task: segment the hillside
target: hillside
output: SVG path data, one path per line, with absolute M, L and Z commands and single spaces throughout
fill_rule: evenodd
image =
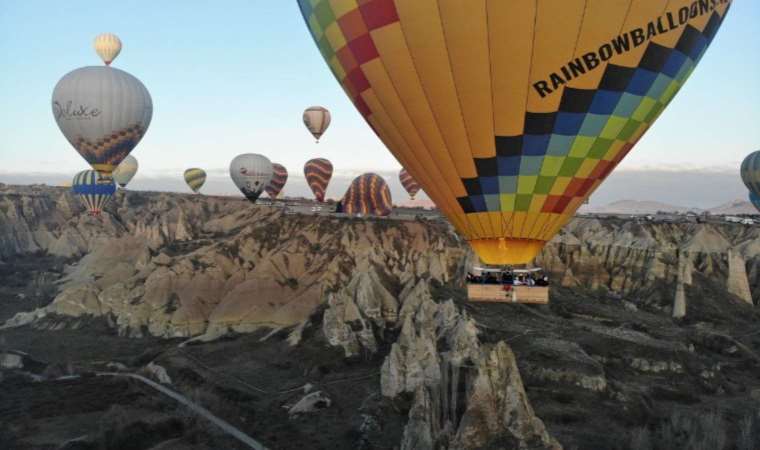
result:
M 145 371 L 149 362 L 165 368 L 175 389 L 197 397 L 211 410 L 273 448 L 481 448 L 570 449 L 721 448 L 752 448 L 760 430 L 753 421 L 760 399 L 757 295 L 760 228 L 734 224 L 655 224 L 591 218 L 573 220 L 537 259 L 552 274 L 552 300 L 550 306 L 478 305 L 465 302 L 461 281 L 470 251 L 446 223 L 417 220 L 355 219 L 286 214 L 275 208 L 253 206 L 241 200 L 164 193 L 120 192 L 101 220 L 85 216 L 77 200 L 59 188 L 7 186 L 0 188 L 0 285 L 0 348 L 25 352 L 36 361 L 23 369 L 7 369 L 0 390 L 13 389 L 36 395 L 27 373 L 49 379 L 50 367 L 70 366 L 77 373 L 105 370 L 110 361 L 129 371 Z M 0 437 L 20 448 L 39 448 L 82 436 L 95 443 L 103 431 L 83 421 L 78 409 L 66 409 L 58 416 L 42 413 L 55 386 L 48 387 L 44 403 L 0 396 Z M 171 423 L 177 412 L 145 400 L 129 386 L 109 387 L 125 406 L 130 424 L 148 410 L 155 419 L 141 428 Z M 182 419 L 164 437 L 192 448 L 215 448 L 187 434 L 189 425 Z M 321 406 L 304 413 L 288 413 L 308 397 Z M 674 320 L 674 299 L 682 292 L 684 316 Z M 86 399 L 90 411 L 106 411 L 111 404 Z M 66 416 L 77 420 L 76 431 L 65 428 Z

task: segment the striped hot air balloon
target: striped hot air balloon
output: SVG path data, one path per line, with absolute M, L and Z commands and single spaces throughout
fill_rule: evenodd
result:
M 343 198 L 342 203 L 343 212 L 350 215 L 354 215 L 359 214 L 364 215 L 387 216 L 391 214 L 392 210 L 392 200 L 390 190 L 384 179 L 378 175 L 373 173 L 368 173 L 359 176 L 352 183 Z
M 499 265 L 528 264 L 632 149 L 684 85 L 716 35 L 732 2 L 728 1 L 654 0 L 371 0 L 356 1 L 298 0 L 303 17 L 320 51 L 339 83 L 368 124 L 486 263 Z
M 106 65 L 110 65 L 114 59 L 118 56 L 122 48 L 122 43 L 118 36 L 111 33 L 102 33 L 95 38 L 93 45 L 96 52 L 101 58 Z
M 333 173 L 333 166 L 329 160 L 322 158 L 316 158 L 307 162 L 304 167 L 304 173 L 308 184 L 318 202 L 324 202 L 325 198 L 325 193 Z
M 113 173 L 113 177 L 116 182 L 121 188 L 125 188 L 127 185 L 135 175 L 139 167 L 137 159 L 133 155 L 128 155 L 116 168 Z
M 198 168 L 190 168 L 184 171 L 184 179 L 193 192 L 197 194 L 201 188 L 204 184 L 207 176 L 205 170 Z
M 273 170 L 273 174 L 272 179 L 265 189 L 270 198 L 273 199 L 277 198 L 280 193 L 284 187 L 287 181 L 288 177 L 288 173 L 286 168 L 280 164 L 274 163 L 272 164 Z
M 313 106 L 306 109 L 303 114 L 303 121 L 308 130 L 315 137 L 317 144 L 331 123 L 331 114 L 326 108 L 319 106 Z
M 112 179 L 103 179 L 96 170 L 85 170 L 75 175 L 72 184 L 72 192 L 80 197 L 91 215 L 99 216 L 107 203 L 116 191 L 116 186 Z
M 421 186 L 414 179 L 406 170 L 407 169 L 402 168 L 399 175 L 400 182 L 409 195 L 412 201 L 421 188 Z

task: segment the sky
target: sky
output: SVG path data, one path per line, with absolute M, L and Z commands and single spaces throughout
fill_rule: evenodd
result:
M 135 189 L 185 190 L 180 177 L 186 167 L 204 167 L 210 172 L 216 193 L 235 193 L 225 174 L 230 160 L 242 152 L 262 153 L 288 167 L 292 177 L 299 177 L 305 160 L 319 156 L 333 160 L 338 176 L 328 196 L 339 197 L 353 175 L 372 170 L 387 176 L 395 196 L 401 189 L 394 175 L 400 166 L 367 126 L 331 74 L 308 33 L 295 0 L 225 0 L 214 2 L 195 0 L 174 1 L 124 0 L 117 2 L 0 0 L 0 132 L 0 182 L 47 182 L 66 178 L 87 167 L 58 130 L 49 107 L 54 84 L 66 73 L 81 66 L 101 64 L 91 45 L 95 35 L 107 31 L 119 35 L 125 46 L 114 65 L 139 77 L 153 95 L 154 113 L 150 129 L 133 154 L 140 162 L 141 170 L 134 182 Z M 760 39 L 755 29 L 760 21 L 760 1 L 735 0 L 729 15 L 702 62 L 678 96 L 636 147 L 591 199 L 592 204 L 627 198 L 660 201 L 689 206 L 708 207 L 746 196 L 738 175 L 738 166 L 746 154 L 760 148 Z M 334 122 L 319 145 L 303 127 L 301 112 L 310 105 L 324 105 L 331 110 Z M 295 182 L 285 192 L 305 196 L 305 184 Z

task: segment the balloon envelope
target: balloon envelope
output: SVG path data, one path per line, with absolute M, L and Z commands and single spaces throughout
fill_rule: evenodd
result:
M 118 36 L 111 33 L 102 33 L 95 38 L 93 45 L 96 52 L 101 58 L 106 65 L 110 65 L 114 59 L 118 56 L 122 48 L 122 43 Z
M 100 215 L 103 209 L 116 191 L 116 186 L 112 179 L 104 179 L 98 172 L 91 170 L 85 170 L 75 175 L 72 184 L 72 192 L 80 197 L 91 215 Z
M 273 199 L 277 198 L 280 193 L 284 187 L 286 183 L 288 178 L 288 174 L 287 169 L 283 166 L 274 162 L 272 165 L 273 169 L 273 175 L 271 180 L 265 189 L 270 198 Z
M 760 196 L 759 196 L 753 192 L 749 191 L 749 200 L 756 209 L 760 212 Z
M 108 178 L 114 170 L 138 144 L 147 130 L 152 118 L 152 101 L 147 89 L 138 79 L 124 71 L 109 67 L 100 66 L 79 68 L 64 76 L 58 83 L 53 91 L 52 108 L 56 122 L 68 141 L 93 168 Z
M 183 175 L 184 179 L 193 192 L 198 193 L 201 188 L 205 182 L 207 177 L 206 173 L 203 169 L 197 168 L 191 168 L 186 170 Z
M 404 188 L 409 194 L 412 201 L 421 188 L 421 186 L 414 179 L 406 170 L 407 169 L 402 168 L 400 172 L 399 177 L 401 183 Z
M 128 155 L 116 168 L 113 173 L 113 178 L 120 187 L 124 188 L 131 180 L 135 175 L 139 167 L 137 159 L 133 155 Z
M 269 184 L 273 175 L 273 169 L 271 161 L 263 155 L 255 154 L 243 154 L 234 158 L 230 165 L 230 174 L 235 184 L 241 191 L 245 195 L 247 199 L 254 203 L 264 191 L 265 187 Z
M 740 172 L 743 182 L 750 191 L 756 195 L 760 195 L 760 151 L 755 151 L 747 156 L 743 161 L 741 165 Z
M 333 165 L 329 160 L 322 158 L 315 158 L 307 162 L 304 167 L 304 173 L 308 184 L 318 202 L 324 202 L 325 197 L 325 193 L 331 179 L 333 172 Z
M 606 0 L 508 1 L 377 0 L 360 2 L 337 2 L 330 0 L 298 0 L 305 21 L 331 70 L 369 125 L 487 264 L 517 264 L 530 262 L 640 139 L 686 81 L 716 33 L 728 8 L 728 2 Z
M 329 126 L 331 122 L 331 114 L 326 108 L 319 106 L 313 106 L 305 110 L 303 114 L 303 121 L 308 130 L 315 138 L 318 142 Z
M 358 176 L 352 183 L 343 198 L 342 203 L 343 212 L 352 215 L 359 214 L 364 215 L 387 216 L 391 214 L 392 210 L 392 200 L 389 188 L 384 179 L 378 175 L 372 173 L 369 173 Z

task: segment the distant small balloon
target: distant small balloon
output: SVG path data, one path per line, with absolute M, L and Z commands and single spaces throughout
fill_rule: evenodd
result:
M 286 168 L 280 164 L 273 163 L 273 175 L 271 180 L 269 184 L 265 188 L 267 193 L 271 199 L 276 199 L 279 195 L 287 182 L 288 178 L 288 173 Z
M 184 171 L 184 178 L 187 184 L 193 192 L 198 193 L 205 182 L 207 177 L 206 173 L 203 169 L 197 168 L 191 168 Z
M 413 177 L 407 172 L 405 168 L 402 168 L 399 175 L 400 182 L 409 195 L 411 200 L 414 200 L 416 194 L 420 191 L 421 187 Z
M 87 208 L 90 215 L 99 216 L 106 205 L 116 191 L 116 186 L 111 178 L 103 178 L 97 171 L 91 170 L 85 170 L 75 175 L 72 184 L 72 192 L 80 197 Z
M 95 38 L 94 43 L 94 48 L 97 54 L 99 55 L 106 65 L 110 65 L 114 59 L 118 56 L 122 48 L 121 40 L 115 34 L 109 33 L 102 33 Z
M 373 173 L 366 173 L 358 177 L 352 182 L 341 203 L 343 210 L 346 214 L 353 215 L 359 214 L 364 215 L 387 216 L 391 214 L 392 210 L 392 200 L 390 191 L 388 186 L 384 179 L 378 175 Z
M 318 202 L 324 202 L 325 194 L 333 173 L 333 166 L 331 162 L 324 158 L 317 158 L 307 161 L 304 167 L 304 174 L 308 184 Z
M 271 180 L 273 175 L 273 169 L 271 161 L 266 157 L 261 154 L 248 154 L 238 155 L 230 164 L 230 175 L 236 185 L 250 202 L 255 203 Z
M 125 188 L 127 185 L 135 175 L 139 167 L 137 159 L 133 155 L 128 155 L 116 168 L 113 173 L 113 177 L 116 182 L 121 188 Z
M 331 123 L 331 114 L 326 108 L 319 106 L 313 106 L 306 109 L 303 114 L 303 121 L 306 127 L 315 138 L 318 144 L 320 139 Z

